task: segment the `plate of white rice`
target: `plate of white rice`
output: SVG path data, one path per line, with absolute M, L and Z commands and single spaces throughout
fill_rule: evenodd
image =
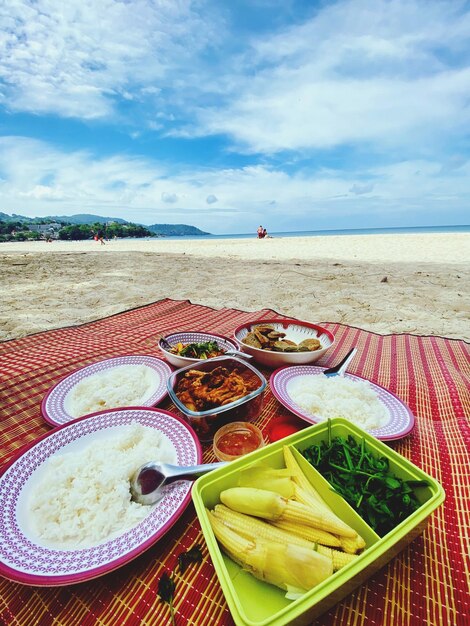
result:
M 351 374 L 329 377 L 323 375 L 324 367 L 306 365 L 280 368 L 271 374 L 270 387 L 274 396 L 292 413 L 312 424 L 332 418 L 342 417 L 362 428 L 377 438 L 383 440 L 393 440 L 406 436 L 414 427 L 414 416 L 408 406 L 395 395 L 386 389 L 361 377 Z
M 126 355 L 100 361 L 76 370 L 61 380 L 46 393 L 41 405 L 41 411 L 45 420 L 54 426 L 62 425 L 80 417 L 108 409 L 136 406 L 153 406 L 159 403 L 167 394 L 166 382 L 172 370 L 169 365 L 159 358 L 145 355 Z
M 202 454 L 198 437 L 182 418 L 163 410 L 137 407 L 104 411 L 57 428 L 39 438 L 3 468 L 0 478 L 0 575 L 17 582 L 38 586 L 57 586 L 81 582 L 112 571 L 133 559 L 160 539 L 180 516 L 190 501 L 192 483 L 184 479 L 166 486 L 161 500 L 156 505 L 146 506 L 131 501 L 129 479 L 141 465 L 153 460 L 191 467 L 201 462 Z

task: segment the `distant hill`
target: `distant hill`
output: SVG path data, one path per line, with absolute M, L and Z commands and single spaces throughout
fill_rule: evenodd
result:
M 91 214 L 77 214 L 70 216 L 49 216 L 41 219 L 47 219 L 53 221 L 62 222 L 66 222 L 70 224 L 87 224 L 98 223 L 105 224 L 109 222 L 113 222 L 121 224 L 129 224 L 130 222 L 120 218 L 109 217 L 105 217 Z
M 0 211 L 0 221 L 9 222 L 9 221 L 22 222 L 26 224 L 42 222 L 56 222 L 76 225 L 91 224 L 97 223 L 104 224 L 112 222 L 124 225 L 132 223 L 121 218 L 107 217 L 91 214 L 77 214 L 69 216 L 49 216 L 33 218 L 16 214 L 9 215 Z M 156 224 L 149 226 L 138 224 L 143 226 L 156 235 L 166 236 L 199 235 L 205 235 L 210 234 L 190 225 L 180 224 Z
M 51 216 L 37 217 L 33 218 L 13 213 L 11 216 L 5 213 L 0 212 L 0 220 L 8 222 L 9 221 L 18 221 L 26 224 L 30 223 L 45 222 L 54 222 L 81 225 L 79 224 L 99 223 L 104 224 L 108 222 L 114 222 L 122 224 L 128 224 L 129 222 L 120 218 L 112 218 L 89 214 L 78 214 L 70 216 Z
M 210 234 L 199 229 L 193 226 L 182 224 L 156 224 L 145 227 L 153 233 L 158 235 L 169 236 L 194 235 L 205 235 Z

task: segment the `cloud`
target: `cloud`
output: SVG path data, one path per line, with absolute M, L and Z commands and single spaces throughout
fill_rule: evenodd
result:
M 373 190 L 374 186 L 374 184 L 372 183 L 361 185 L 355 183 L 349 190 L 352 193 L 357 195 L 361 195 L 369 193 Z
M 326 5 L 308 21 L 255 41 L 240 63 L 243 72 L 233 73 L 227 82 L 226 105 L 200 108 L 198 115 L 200 126 L 196 134 L 228 134 L 238 149 L 247 153 L 273 154 L 284 151 L 323 150 L 338 146 L 358 144 L 379 150 L 405 148 L 414 154 L 467 131 L 470 120 L 468 97 L 470 86 L 469 45 L 470 13 L 460 1 L 443 3 L 420 0 L 384 1 L 353 0 Z
M 9 0 L 8 13 L 0 22 L 2 33 L 0 40 L 0 78 L 3 82 L 3 102 L 12 111 L 26 111 L 36 113 L 53 113 L 66 117 L 76 117 L 82 119 L 97 119 L 115 116 L 118 100 L 156 98 L 163 87 L 168 87 L 194 59 L 207 42 L 217 40 L 218 25 L 202 19 L 193 9 L 191 1 L 155 0 L 135 0 L 128 2 L 113 0 L 81 0 L 79 4 L 60 0 Z
M 18 198 L 32 198 L 40 200 L 62 200 L 66 197 L 64 193 L 60 188 L 47 186 L 43 185 L 35 185 L 33 188 L 26 192 L 18 191 Z
M 231 22 L 230 10 L 208 0 L 202 2 L 163 0 L 153 1 L 83 0 L 80 5 L 60 0 L 10 0 L 0 39 L 0 100 L 8 110 L 73 117 L 85 120 L 118 120 L 134 129 L 143 127 L 171 137 L 228 136 L 233 151 L 268 157 L 278 153 L 322 151 L 341 146 L 359 145 L 378 152 L 403 150 L 417 158 L 433 147 L 442 151 L 448 136 L 458 137 L 469 128 L 470 110 L 467 103 L 470 86 L 469 47 L 470 13 L 465 3 L 455 0 L 443 3 L 436 0 L 347 0 L 320 4 L 308 19 L 270 31 L 238 31 Z
M 177 202 L 178 198 L 177 194 L 172 193 L 162 192 L 161 197 L 162 201 L 166 203 L 173 203 Z
M 357 218 L 362 216 L 365 225 L 424 224 L 445 207 L 446 222 L 451 223 L 465 223 L 468 212 L 470 169 L 470 160 L 460 161 L 458 169 L 444 172 L 440 160 L 406 160 L 364 168 L 358 166 L 352 171 L 338 168 L 319 171 L 314 177 L 308 170 L 293 172 L 262 165 L 233 168 L 210 168 L 197 166 L 174 172 L 155 160 L 118 155 L 100 158 L 88 151 L 64 152 L 44 142 L 18 137 L 0 138 L 0 205 L 4 212 L 41 216 L 54 214 L 95 213 L 118 217 L 146 224 L 159 223 L 173 223 L 181 219 L 210 232 L 251 232 L 254 224 L 264 223 L 272 231 L 343 227 L 354 224 L 360 227 Z M 358 194 L 350 191 L 364 189 L 367 184 L 373 185 L 374 194 Z M 208 204 L 207 198 L 212 195 L 218 198 L 217 204 Z M 176 198 L 175 202 L 164 201 L 167 197 Z
M 251 231 L 253 223 L 266 223 L 270 230 L 313 228 L 322 222 L 336 224 L 361 215 L 386 223 L 400 219 L 424 223 L 440 210 L 441 219 L 465 222 L 470 199 L 468 146 L 470 75 L 470 8 L 460 0 L 341 0 L 303 5 L 302 17 L 289 3 L 279 3 L 275 28 L 258 28 L 256 21 L 247 20 L 241 29 L 234 4 L 205 0 L 84 0 L 80 3 L 57 0 L 8 0 L 8 15 L 0 19 L 0 111 L 4 130 L 10 122 L 48 140 L 41 141 L 22 136 L 0 138 L 0 208 L 4 210 L 42 215 L 55 212 L 59 202 L 64 212 L 103 212 L 145 223 L 173 222 L 178 215 L 210 232 Z M 257 16 L 272 9 L 272 3 L 257 3 Z M 70 125 L 58 118 L 75 118 L 87 123 Z

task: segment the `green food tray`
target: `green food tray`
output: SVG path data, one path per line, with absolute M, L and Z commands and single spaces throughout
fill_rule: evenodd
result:
M 192 496 L 204 537 L 220 583 L 236 626 L 281 626 L 289 624 L 308 624 L 351 592 L 382 567 L 425 529 L 430 514 L 444 501 L 445 495 L 441 486 L 430 476 L 385 444 L 351 423 L 341 418 L 331 420 L 331 437 L 352 435 L 358 442 L 364 437 L 368 448 L 375 456 L 384 456 L 389 459 L 390 471 L 403 480 L 428 480 L 428 486 L 414 490 L 421 505 L 415 512 L 381 539 L 339 495 L 332 490 L 329 484 L 299 453 L 309 446 L 328 439 L 328 426 L 326 422 L 319 423 L 245 456 L 199 478 L 193 485 Z M 219 494 L 223 490 L 237 485 L 239 471 L 259 462 L 275 468 L 284 467 L 283 446 L 289 444 L 310 481 L 337 515 L 362 535 L 366 543 L 365 551 L 353 562 L 344 567 L 297 600 L 286 600 L 284 591 L 257 579 L 235 563 L 221 551 L 211 528 L 205 508 L 211 509 L 220 501 Z

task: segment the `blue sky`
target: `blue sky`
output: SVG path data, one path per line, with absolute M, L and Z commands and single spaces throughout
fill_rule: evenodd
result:
M 143 223 L 187 223 L 216 234 L 253 232 L 260 223 L 273 232 L 321 229 L 466 224 L 470 223 L 470 2 L 448 0 L 357 0 L 330 2 L 283 0 L 9 0 L 0 4 L 0 211 L 35 216 L 92 213 Z

